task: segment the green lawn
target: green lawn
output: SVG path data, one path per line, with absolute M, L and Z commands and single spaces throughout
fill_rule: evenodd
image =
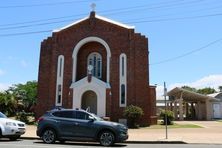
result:
M 191 124 L 178 124 L 174 123 L 173 125 L 168 125 L 168 128 L 204 128 L 200 126 L 199 125 Z M 153 129 L 164 129 L 165 127 L 165 125 L 157 124 L 159 125 L 152 125 L 146 128 Z

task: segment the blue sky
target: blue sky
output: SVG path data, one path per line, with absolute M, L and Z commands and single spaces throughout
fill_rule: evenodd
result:
M 0 8 L 0 52 L 0 90 L 7 88 L 11 84 L 23 83 L 30 80 L 37 80 L 38 74 L 38 68 L 40 47 L 41 41 L 51 35 L 49 31 L 62 27 L 88 15 L 91 10 L 90 3 L 96 3 L 96 13 L 102 16 L 127 24 L 135 26 L 135 30 L 149 37 L 150 63 L 150 83 L 159 85 L 157 91 L 161 92 L 164 80 L 169 88 L 176 86 L 188 85 L 200 88 L 208 86 L 217 88 L 218 85 L 222 85 L 222 71 L 221 67 L 222 43 L 222 1 L 218 0 L 157 0 L 153 1 L 149 0 L 113 0 L 111 1 L 103 0 L 21 0 L 17 1 L 13 0 L 1 1 Z M 42 31 L 48 32 L 36 33 Z M 28 33 L 22 35 L 19 33 Z

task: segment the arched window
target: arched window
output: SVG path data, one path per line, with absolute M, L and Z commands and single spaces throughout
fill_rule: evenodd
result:
M 99 53 L 95 52 L 91 53 L 90 53 L 87 59 L 87 68 L 90 64 L 91 65 L 93 66 L 92 75 L 100 79 L 101 77 L 102 79 L 102 57 Z
M 62 106 L 62 95 L 63 85 L 63 81 L 64 65 L 64 57 L 63 55 L 59 55 L 57 62 L 57 74 L 56 89 L 56 100 L 55 105 L 58 106 Z
M 119 58 L 119 75 L 120 79 L 118 80 L 120 80 L 119 85 L 119 103 L 120 107 L 126 107 L 127 97 L 127 58 L 125 53 L 122 53 Z

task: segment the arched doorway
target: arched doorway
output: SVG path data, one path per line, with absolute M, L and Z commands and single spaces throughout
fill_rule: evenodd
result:
M 81 108 L 83 109 L 87 109 L 88 108 L 91 113 L 97 114 L 97 96 L 95 92 L 90 90 L 91 91 L 86 91 L 82 96 Z

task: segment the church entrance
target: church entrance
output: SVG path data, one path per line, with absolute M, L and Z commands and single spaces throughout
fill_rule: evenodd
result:
M 92 113 L 97 114 L 97 96 L 95 92 L 90 90 L 85 92 L 84 93 L 82 96 L 81 108 L 85 110 L 88 109 L 88 111 Z

